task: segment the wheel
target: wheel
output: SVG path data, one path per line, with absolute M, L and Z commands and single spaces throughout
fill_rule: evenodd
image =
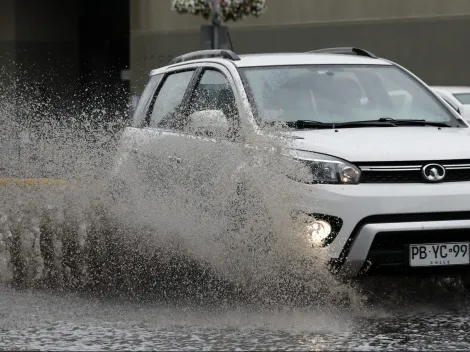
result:
M 468 293 L 470 293 L 470 271 L 461 275 L 461 280 L 463 289 Z
M 273 222 L 267 206 L 257 190 L 246 181 L 237 183 L 235 191 L 231 195 L 225 214 L 228 220 L 228 234 L 243 234 L 246 236 L 235 236 L 246 241 L 250 251 L 260 251 L 266 253 L 270 251 L 271 247 L 275 242 L 274 230 L 272 227 Z

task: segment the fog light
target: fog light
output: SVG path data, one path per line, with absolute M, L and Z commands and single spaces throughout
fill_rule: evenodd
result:
M 331 234 L 332 230 L 331 226 L 328 222 L 320 220 L 317 220 L 312 223 L 311 223 L 309 227 L 309 231 L 311 232 L 311 238 L 314 245 L 322 245 L 326 238 Z

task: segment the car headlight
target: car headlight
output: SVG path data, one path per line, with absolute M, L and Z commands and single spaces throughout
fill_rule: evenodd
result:
M 297 162 L 297 166 L 301 166 L 301 168 L 297 168 L 288 172 L 288 176 L 297 181 L 307 183 L 340 184 L 357 184 L 360 182 L 361 174 L 361 170 L 354 165 L 344 160 L 327 155 L 310 152 L 295 150 L 290 150 L 287 154 Z

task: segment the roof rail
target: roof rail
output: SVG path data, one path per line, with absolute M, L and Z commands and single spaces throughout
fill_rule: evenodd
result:
M 334 48 L 329 48 L 319 49 L 311 51 L 308 52 L 311 53 L 327 53 L 336 54 L 353 55 L 364 56 L 372 58 L 378 58 L 376 55 L 370 52 L 363 49 L 352 47 L 338 47 Z
M 218 50 L 202 50 L 188 53 L 177 57 L 170 61 L 170 65 L 186 61 L 213 57 L 218 58 L 222 58 L 232 60 L 240 60 L 240 58 L 237 54 L 232 51 L 221 49 L 223 50 L 216 49 Z

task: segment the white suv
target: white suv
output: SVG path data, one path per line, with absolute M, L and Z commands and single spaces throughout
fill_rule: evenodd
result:
M 285 148 L 291 156 L 308 166 L 311 176 L 310 182 L 296 182 L 299 195 L 297 209 L 311 215 L 311 234 L 327 251 L 333 272 L 349 277 L 373 274 L 403 274 L 440 273 L 465 276 L 470 267 L 470 129 L 460 116 L 422 81 L 403 67 L 359 48 L 332 48 L 303 53 L 287 53 L 238 55 L 228 50 L 212 50 L 189 53 L 176 58 L 167 66 L 152 71 L 147 85 L 139 101 L 132 123 L 123 133 L 113 177 L 118 177 L 124 154 L 148 156 L 147 142 L 152 139 L 157 147 L 177 153 L 171 156 L 176 163 L 182 160 L 177 154 L 180 143 L 220 142 L 220 140 L 193 135 L 188 125 L 213 133 L 229 130 L 230 137 L 224 142 L 244 144 L 237 131 L 244 130 L 260 138 L 269 138 L 268 128 L 277 122 L 286 127 L 283 131 L 287 138 Z M 148 163 L 158 167 L 158 161 L 146 159 Z

